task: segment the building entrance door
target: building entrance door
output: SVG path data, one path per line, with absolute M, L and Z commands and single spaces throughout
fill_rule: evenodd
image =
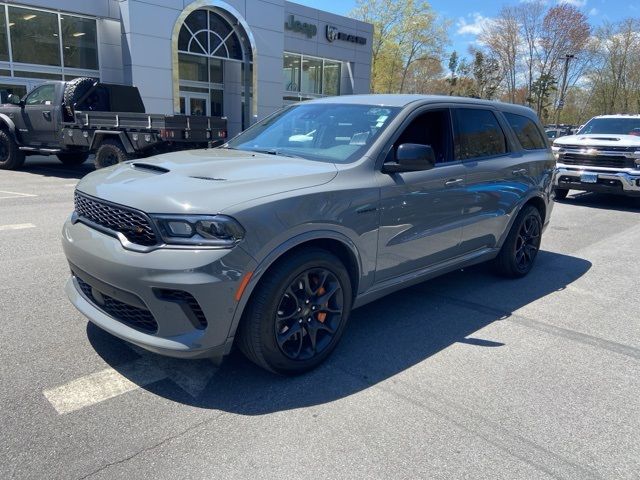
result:
M 185 115 L 206 116 L 210 115 L 209 95 L 205 93 L 187 92 L 181 92 L 180 97 L 180 113 Z

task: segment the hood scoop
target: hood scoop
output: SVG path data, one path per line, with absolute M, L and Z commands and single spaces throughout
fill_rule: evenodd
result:
M 152 164 L 136 162 L 135 162 L 131 164 L 132 166 L 133 167 L 137 169 L 150 171 L 159 174 L 167 173 L 171 171 L 170 170 L 160 166 Z
M 616 137 L 583 137 L 579 140 L 585 140 L 592 139 L 590 140 L 609 141 L 620 141 L 620 138 Z

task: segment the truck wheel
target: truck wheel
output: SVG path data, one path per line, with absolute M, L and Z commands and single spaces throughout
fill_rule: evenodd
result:
M 6 130 L 0 130 L 0 169 L 12 170 L 20 168 L 24 164 L 25 158 L 24 152 L 20 151 L 17 144 L 12 136 Z
M 537 208 L 532 205 L 527 205 L 519 213 L 498 255 L 495 260 L 495 266 L 498 273 L 503 276 L 513 278 L 517 278 L 524 277 L 532 268 L 540 246 L 542 231 L 542 222 L 540 214 Z
M 74 105 L 80 98 L 86 94 L 88 90 L 92 87 L 96 80 L 88 77 L 81 77 L 69 81 L 66 86 L 63 97 L 66 111 L 72 118 L 74 114 Z
M 57 157 L 64 165 L 73 166 L 79 165 L 85 162 L 88 158 L 89 154 L 86 152 L 66 152 L 64 153 L 60 153 L 56 155 Z
M 275 265 L 263 279 L 253 294 L 244 314 L 239 330 L 238 347 L 249 359 L 261 367 L 278 374 L 291 375 L 303 373 L 316 367 L 328 357 L 339 341 L 345 329 L 352 303 L 351 280 L 346 269 L 338 258 L 324 250 L 314 248 L 299 251 Z
M 562 200 L 566 199 L 567 196 L 569 191 L 568 189 L 560 189 L 556 188 L 555 190 L 554 188 L 555 199 L 558 200 Z
M 121 142 L 117 139 L 110 138 L 103 141 L 97 150 L 95 156 L 95 165 L 96 169 L 108 167 L 131 159 L 132 157 L 125 150 Z

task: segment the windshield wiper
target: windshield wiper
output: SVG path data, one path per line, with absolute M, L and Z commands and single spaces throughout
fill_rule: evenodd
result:
M 298 156 L 290 153 L 286 153 L 282 151 L 280 151 L 276 149 L 252 149 L 249 151 L 266 154 L 272 155 L 276 155 L 294 158 L 302 158 Z

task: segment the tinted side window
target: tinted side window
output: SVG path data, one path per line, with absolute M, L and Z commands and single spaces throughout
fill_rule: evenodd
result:
M 548 148 L 539 130 L 533 121 L 525 116 L 503 112 L 504 116 L 516 135 L 523 148 L 527 150 L 542 149 Z
M 37 88 L 30 93 L 27 97 L 25 101 L 26 105 L 49 105 L 53 104 L 54 97 L 55 93 L 55 89 L 54 85 L 44 85 Z
M 493 112 L 489 110 L 481 109 L 474 109 L 460 108 L 455 110 L 455 132 L 454 139 L 455 159 L 460 160 L 482 157 L 499 155 L 507 152 L 505 136 Z
M 394 145 L 394 149 L 404 143 L 412 143 L 432 146 L 436 159 L 436 163 L 442 163 L 452 160 L 451 149 L 451 123 L 449 109 L 442 109 L 440 110 L 431 110 L 417 116 L 404 130 Z

